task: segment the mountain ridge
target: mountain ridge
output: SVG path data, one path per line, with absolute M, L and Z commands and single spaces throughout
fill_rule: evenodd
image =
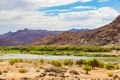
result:
M 91 30 L 83 33 L 69 32 L 70 33 L 64 32 L 63 33 L 50 37 L 49 35 L 49 39 L 47 36 L 32 42 L 33 43 L 28 44 L 33 46 L 44 45 L 71 45 L 75 46 L 86 45 L 96 45 L 100 46 L 115 45 L 119 45 L 120 43 L 120 36 L 119 38 L 120 34 L 120 14 L 115 20 L 108 24 L 101 27 L 97 29 Z M 46 40 L 47 38 L 47 42 Z
M 17 46 L 24 45 L 28 43 L 43 37 L 49 35 L 55 35 L 60 33 L 64 31 L 55 31 L 43 30 L 39 29 L 41 30 L 34 30 L 25 28 L 24 30 L 19 30 L 15 32 L 13 32 L 9 31 L 9 32 L 2 35 L 0 35 L 0 46 Z M 86 29 L 81 29 L 83 30 L 79 29 L 75 29 L 79 32 L 82 31 L 80 32 L 85 32 Z

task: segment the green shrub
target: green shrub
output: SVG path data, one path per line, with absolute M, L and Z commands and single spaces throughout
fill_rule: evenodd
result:
M 114 69 L 114 65 L 110 63 L 106 64 L 106 69 L 110 70 L 113 69 Z
M 90 73 L 88 72 L 92 70 L 92 67 L 88 65 L 84 65 L 83 69 L 87 72 L 85 73 L 88 74 Z
M 104 62 L 100 62 L 99 64 L 99 68 L 104 68 L 105 67 L 105 63 Z
M 76 65 L 82 66 L 85 62 L 85 60 L 81 59 L 76 61 Z
M 110 73 L 107 73 L 109 77 L 113 77 L 114 73 L 112 72 L 108 72 Z
M 116 69 L 120 69 L 120 67 L 117 63 L 114 67 Z
M 88 62 L 89 64 L 92 68 L 93 70 L 96 66 L 97 68 L 100 67 L 100 61 L 96 60 L 98 59 L 94 59 L 92 60 L 91 60 Z
M 61 62 L 57 60 L 54 60 L 50 63 L 55 67 L 61 67 L 62 65 L 62 63 Z
M 21 59 L 11 59 L 10 58 L 9 63 L 12 65 L 16 63 L 22 63 L 24 61 Z
M 30 64 L 34 61 L 30 60 L 25 60 L 25 63 L 30 63 Z
M 0 62 L 3 62 L 3 59 L 0 59 Z
M 14 59 L 10 59 L 9 62 L 11 65 L 15 64 L 16 62 L 16 60 Z
M 67 59 L 64 61 L 64 65 L 71 66 L 75 63 L 74 62 L 72 59 Z
M 39 66 L 38 65 L 37 62 L 34 62 L 33 65 L 35 68 Z
M 45 60 L 44 62 L 44 59 L 40 59 L 40 63 L 43 64 L 44 64 Z
M 19 73 L 25 73 L 29 70 L 26 69 L 19 69 Z
M 23 63 L 23 60 L 21 59 L 15 59 L 16 61 L 16 63 Z

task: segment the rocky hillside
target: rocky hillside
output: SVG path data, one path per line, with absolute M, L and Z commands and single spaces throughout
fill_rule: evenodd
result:
M 19 30 L 16 32 L 11 32 L 11 31 L 5 34 L 1 35 L 0 36 L 0 46 L 16 46 L 28 44 L 30 42 L 43 37 L 49 35 L 53 35 L 58 34 L 64 31 L 55 31 L 41 30 L 33 30 L 25 29 L 23 30 Z M 70 32 L 86 32 L 90 29 L 73 29 L 75 30 L 71 29 L 73 30 L 67 30 Z
M 27 43 L 40 38 L 49 34 L 57 34 L 61 32 L 59 31 L 54 31 L 40 30 L 33 30 L 23 29 L 25 30 L 20 30 L 16 32 L 9 32 L 5 34 L 1 35 L 0 36 L 0 45 L 3 46 L 11 46 L 22 45 L 27 44 Z
M 33 43 L 28 44 L 31 45 L 35 45 L 33 46 L 38 45 L 98 45 L 102 46 L 109 45 L 120 45 L 120 16 L 118 16 L 114 21 L 109 24 L 106 25 L 100 28 L 88 31 L 83 33 L 73 32 L 64 32 L 60 34 L 56 35 L 52 35 L 52 36 L 50 35 L 37 40 L 32 42 Z

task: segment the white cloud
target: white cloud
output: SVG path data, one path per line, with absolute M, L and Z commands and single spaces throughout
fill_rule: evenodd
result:
M 78 25 L 84 27 L 91 28 L 89 27 L 93 28 L 97 28 L 106 24 L 107 24 L 117 17 L 119 14 L 117 11 L 109 7 L 103 7 L 96 10 L 94 10 L 88 11 L 78 12 L 64 13 L 59 16 L 63 19 L 61 20 L 72 23 L 71 25 L 74 24 L 74 25 Z
M 27 2 L 23 0 L 0 0 L 0 10 L 7 10 L 20 9 L 24 9 L 28 7 L 29 5 L 30 7 L 30 3 Z
M 7 25 L 5 26 L 9 25 L 16 26 L 16 27 L 21 26 L 29 28 L 47 29 L 52 30 L 63 30 L 71 28 L 97 28 L 112 21 L 115 17 L 119 15 L 119 13 L 115 10 L 109 7 L 104 7 L 100 8 L 96 10 L 87 11 L 77 12 L 73 12 L 63 13 L 58 16 L 45 16 L 45 13 L 44 12 L 32 11 L 16 10 L 4 10 L 0 11 L 0 25 Z
M 110 0 L 98 0 L 98 2 L 108 2 Z
M 78 7 L 73 7 L 76 9 L 98 9 L 94 6 L 76 6 Z
M 62 5 L 73 3 L 78 1 L 79 2 L 88 2 L 93 0 L 48 0 L 50 1 L 46 0 L 0 0 L 0 10 L 5 10 L 20 9 L 30 9 L 28 10 L 35 9 L 45 7 L 57 6 Z

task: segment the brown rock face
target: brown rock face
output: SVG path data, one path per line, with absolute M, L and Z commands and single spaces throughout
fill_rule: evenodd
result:
M 97 29 L 92 30 L 87 32 L 82 33 L 68 32 L 64 32 L 60 34 L 54 36 L 52 35 L 53 36 L 50 35 L 42 38 L 38 40 L 34 41 L 28 45 L 35 45 L 33 46 L 38 45 L 75 45 L 73 46 L 80 45 L 97 45 L 101 46 L 110 45 L 119 45 L 120 43 L 120 14 L 114 21 L 109 24 Z

